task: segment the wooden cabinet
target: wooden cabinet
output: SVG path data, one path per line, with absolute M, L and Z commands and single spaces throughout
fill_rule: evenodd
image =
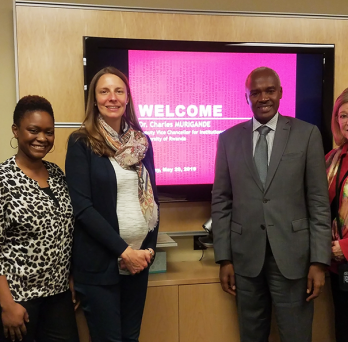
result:
M 239 342 L 239 331 L 236 316 L 236 307 L 234 298 L 225 293 L 221 289 L 220 284 L 216 283 L 211 284 L 179 285 L 153 287 L 149 287 L 140 337 L 140 342 L 148 342 L 152 341 L 161 342 L 212 342 L 225 340 L 226 336 L 230 336 L 229 342 Z
M 148 293 L 140 338 L 140 342 L 210 342 L 223 341 L 240 342 L 236 303 L 235 298 L 222 291 L 218 277 L 219 267 L 212 262 L 195 262 L 184 262 L 168 263 L 167 273 L 150 275 Z M 329 277 L 323 293 L 315 302 L 315 312 L 313 326 L 313 342 L 334 342 L 333 311 L 330 290 Z M 274 315 L 273 315 L 269 342 L 280 342 L 280 339 Z
M 222 291 L 218 277 L 218 266 L 211 262 L 182 262 L 169 264 L 167 273 L 150 275 L 149 285 L 140 338 L 140 342 L 209 342 L 224 341 L 228 336 L 228 341 L 239 342 L 239 332 L 235 299 Z
M 168 263 L 166 273 L 150 275 L 148 291 L 140 337 L 140 342 L 212 342 L 223 341 L 240 342 L 236 303 L 235 298 L 222 291 L 218 277 L 219 267 L 212 262 L 196 262 L 182 262 Z M 333 309 L 331 298 L 329 279 L 327 277 L 327 283 L 324 288 L 324 292 L 315 302 L 315 310 L 313 326 L 313 342 L 334 342 Z M 77 316 L 80 338 L 80 342 L 89 342 L 88 329 L 82 311 L 78 310 Z M 280 342 L 279 335 L 273 314 L 270 337 L 269 342 Z
M 178 342 L 179 338 L 178 321 L 179 317 L 178 308 L 178 286 L 149 287 L 148 289 L 146 302 L 142 324 L 140 339 L 141 342 L 149 341 L 154 342 Z
M 219 283 L 212 283 L 210 284 L 185 285 L 179 286 L 179 320 L 180 342 L 207 342 L 220 341 L 239 342 L 239 330 L 237 320 L 237 313 L 235 299 L 227 293 L 223 292 Z

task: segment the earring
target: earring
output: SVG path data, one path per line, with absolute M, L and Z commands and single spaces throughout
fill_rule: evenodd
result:
M 96 102 L 94 102 L 94 106 L 97 106 Z
M 55 146 L 54 144 L 53 149 L 52 149 L 47 153 L 53 153 L 55 150 Z
M 15 147 L 12 146 L 12 139 L 17 139 L 17 138 L 13 136 L 10 140 L 10 145 L 12 149 L 14 149 L 18 148 L 18 140 L 17 142 L 17 146 Z

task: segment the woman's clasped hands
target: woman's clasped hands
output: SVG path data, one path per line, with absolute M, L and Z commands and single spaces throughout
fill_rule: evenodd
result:
M 125 270 L 126 269 L 133 275 L 139 273 L 150 265 L 152 260 L 152 255 L 149 250 L 145 249 L 146 250 L 135 250 L 130 247 L 127 247 L 126 249 L 121 255 L 122 260 L 120 262 L 120 268 Z

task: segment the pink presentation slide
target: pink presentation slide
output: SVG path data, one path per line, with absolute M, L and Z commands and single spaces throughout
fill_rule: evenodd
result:
M 153 143 L 157 185 L 204 184 L 213 184 L 216 146 L 219 133 L 252 117 L 252 112 L 245 99 L 245 78 L 255 67 L 266 66 L 276 70 L 280 77 L 283 89 L 283 96 L 279 110 L 281 114 L 294 117 L 296 97 L 296 54 L 275 54 L 200 52 L 143 51 L 130 50 L 129 55 L 129 79 L 135 106 L 140 124 Z

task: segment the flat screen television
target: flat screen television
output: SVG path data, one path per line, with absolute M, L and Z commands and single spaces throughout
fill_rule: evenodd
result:
M 157 185 L 161 201 L 203 201 L 210 200 L 214 173 L 215 156 L 218 134 L 232 126 L 250 119 L 252 113 L 245 99 L 245 81 L 248 74 L 255 68 L 262 66 L 273 68 L 279 74 L 283 91 L 279 112 L 283 115 L 295 117 L 317 125 L 322 133 L 324 149 L 326 153 L 332 148 L 332 138 L 330 123 L 333 100 L 334 68 L 334 45 L 246 43 L 154 40 L 84 37 L 84 60 L 85 94 L 87 99 L 88 86 L 95 73 L 106 66 L 114 66 L 122 71 L 129 79 L 136 112 L 141 126 L 152 142 L 154 150 Z

